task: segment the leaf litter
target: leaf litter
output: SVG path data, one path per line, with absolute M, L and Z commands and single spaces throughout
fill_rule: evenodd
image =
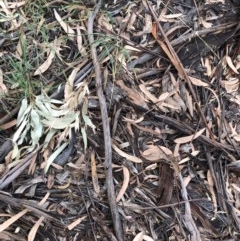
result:
M 240 185 L 239 178 L 240 129 L 239 120 L 240 115 L 239 76 L 239 4 L 235 1 L 154 1 L 149 0 L 135 1 L 106 1 L 101 5 L 93 23 L 93 45 L 90 41 L 91 15 L 96 6 L 92 2 L 82 3 L 59 1 L 46 2 L 39 0 L 35 4 L 31 1 L 0 1 L 1 18 L 0 23 L 0 105 L 0 160 L 1 240 L 182 240 L 238 240 L 240 235 L 239 200 Z M 106 133 L 104 127 L 107 123 L 111 133 Z M 104 98 L 99 95 L 99 88 L 103 88 Z M 106 148 L 106 136 L 112 143 Z M 103 114 L 103 103 L 108 107 Z M 102 83 L 99 87 L 98 77 L 102 78 Z

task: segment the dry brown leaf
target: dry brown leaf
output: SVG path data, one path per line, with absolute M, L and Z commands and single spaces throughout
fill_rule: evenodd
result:
M 143 116 L 139 118 L 140 119 L 134 120 L 124 117 L 122 118 L 127 122 L 132 124 L 135 123 L 136 124 L 142 122 L 144 120 L 144 116 Z
M 213 204 L 214 208 L 214 215 L 216 218 L 218 214 L 216 213 L 218 212 L 217 209 L 218 211 L 217 205 L 217 201 L 214 189 L 214 182 L 213 177 L 210 170 L 208 170 L 207 175 L 207 179 L 209 187 L 209 190 L 211 194 Z
M 132 12 L 130 16 L 130 13 L 129 15 L 127 23 L 129 23 L 127 25 L 127 29 L 128 31 L 135 30 L 134 23 L 136 22 L 137 14 L 138 13 Z
M 200 136 L 206 129 L 207 128 L 204 128 L 194 134 L 189 136 L 178 138 L 173 141 L 176 143 L 181 144 L 185 143 L 190 142 Z
M 54 10 L 54 14 L 56 19 L 59 23 L 63 29 L 67 34 L 70 39 L 73 40 L 75 35 L 75 31 L 67 24 L 65 23 L 55 9 Z
M 67 226 L 68 230 L 72 230 L 73 229 L 78 225 L 84 220 L 88 217 L 86 216 L 82 216 L 84 217 L 79 218 Z
M 145 24 L 142 31 L 139 32 L 134 35 L 137 36 L 141 36 L 148 33 L 151 33 L 152 29 L 152 24 L 153 26 L 152 22 L 152 18 L 151 15 L 147 14 L 145 14 Z
M 112 144 L 113 149 L 121 156 L 125 158 L 130 161 L 137 163 L 142 163 L 142 160 L 139 158 L 135 156 L 130 155 L 126 153 L 119 149 L 116 145 Z
M 117 83 L 117 85 L 123 89 L 123 90 L 127 92 L 128 96 L 133 102 L 135 104 L 139 106 L 141 106 L 147 109 L 148 109 L 147 103 L 146 105 L 147 100 L 142 97 L 137 91 L 129 88 L 124 84 L 123 80 L 119 80 L 115 82 Z
M 200 25 L 201 23 L 203 27 L 206 28 L 211 28 L 213 24 L 206 21 L 201 18 L 199 19 L 200 21 Z
M 204 62 L 204 60 L 202 60 L 202 63 L 206 70 L 205 75 L 209 77 L 211 76 L 213 71 L 210 63 L 210 59 L 208 58 L 206 58 Z
M 198 86 L 207 87 L 210 85 L 206 83 L 197 78 L 190 76 L 189 77 L 190 81 L 191 79 L 192 84 Z
M 51 51 L 48 57 L 44 62 L 42 65 L 40 65 L 38 69 L 34 72 L 34 76 L 39 75 L 43 73 L 49 68 L 52 63 L 53 60 L 55 56 L 55 52 Z
M 226 56 L 226 61 L 229 67 L 237 74 L 239 74 L 238 70 L 236 68 L 233 63 L 231 58 L 228 56 Z
M 180 86 L 180 95 L 183 100 L 184 100 L 187 107 L 191 116 L 193 116 L 193 103 L 192 98 L 188 91 L 183 83 Z
M 65 85 L 64 96 L 65 100 L 69 100 L 68 99 L 71 95 L 73 92 L 74 82 L 76 75 L 79 70 L 79 68 L 74 68 L 70 75 L 66 84 Z
M 45 18 L 42 17 L 38 24 L 36 33 L 38 34 L 39 33 L 41 28 L 45 21 Z
M 98 180 L 97 168 L 96 167 L 95 153 L 93 150 L 91 153 L 91 167 L 92 179 L 94 190 L 98 195 L 100 192 L 100 188 Z
M 110 23 L 109 19 L 106 18 L 106 15 L 102 14 L 98 19 L 98 23 L 101 27 L 102 26 L 108 30 L 108 31 L 113 32 L 114 32 L 113 27 Z
M 172 155 L 172 151 L 167 148 L 163 146 L 147 145 L 146 147 L 147 149 L 140 154 L 146 159 L 150 161 L 157 161 L 161 159 L 165 159 L 168 157 L 166 156 Z
M 38 205 L 41 206 L 46 202 L 50 195 L 50 192 L 47 192 L 40 202 L 39 201 Z
M 168 134 L 172 134 L 173 131 L 171 129 L 167 129 L 161 130 L 159 129 L 153 130 L 149 128 L 143 127 L 136 124 L 133 124 L 134 126 L 143 131 L 146 132 L 150 133 L 159 137 L 160 136 L 163 134 L 170 133 Z
M 226 81 L 222 80 L 221 83 L 221 84 L 223 87 L 224 88 L 225 88 L 227 93 L 231 93 L 236 92 L 239 88 L 239 78 L 230 78 L 230 79 Z
M 178 14 L 173 14 L 163 15 L 164 18 L 168 19 L 172 19 L 181 17 L 183 14 L 181 13 L 176 13 Z
M 4 231 L 6 229 L 12 224 L 15 222 L 29 211 L 28 209 L 25 209 L 23 210 L 10 218 L 1 224 L 0 225 L 0 232 Z
M 34 241 L 35 239 L 36 234 L 38 229 L 42 222 L 43 222 L 44 218 L 42 215 L 38 220 L 33 226 L 30 231 L 28 235 L 28 241 Z
M 87 56 L 87 52 L 85 47 L 83 45 L 83 41 L 82 36 L 81 29 L 79 25 L 76 26 L 77 36 L 77 43 L 78 49 L 80 53 L 83 57 Z
M 125 193 L 127 189 L 129 182 L 130 178 L 130 174 L 128 168 L 124 166 L 122 166 L 123 170 L 123 176 L 124 178 L 122 186 L 117 196 L 116 201 L 117 202 L 119 202 Z
M 135 47 L 128 45 L 126 45 L 125 44 L 124 49 L 137 52 L 142 52 L 142 50 Z
M 188 161 L 191 160 L 190 157 L 186 157 L 186 158 L 181 159 L 178 164 L 180 165 L 183 164 Z M 192 153 L 191 151 L 191 156 L 197 156 L 198 155 L 200 151 L 193 151 Z
M 56 53 L 60 53 L 59 52 L 61 48 L 60 47 L 61 41 L 56 39 L 52 44 L 51 43 L 49 47 L 50 49 L 50 53 L 48 57 L 44 62 L 43 64 L 39 66 L 37 70 L 34 72 L 34 76 L 39 75 L 45 72 L 50 66 L 51 65 Z

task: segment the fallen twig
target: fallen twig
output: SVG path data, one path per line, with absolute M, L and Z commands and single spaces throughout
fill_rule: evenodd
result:
M 40 145 L 36 150 L 27 155 L 21 162 L 9 171 L 2 176 L 0 180 L 0 190 L 4 189 L 4 188 L 14 180 L 29 166 L 31 162 L 33 157 L 38 154 L 38 152 L 42 147 L 42 145 Z
M 189 240 L 194 241 L 200 241 L 202 240 L 200 234 L 200 233 L 192 217 L 190 203 L 189 203 L 187 190 L 180 170 L 177 161 L 175 159 L 171 160 L 175 173 L 178 177 L 180 184 L 182 197 L 185 202 L 185 210 L 184 219 L 186 227 L 187 227 L 190 234 Z
M 108 199 L 110 207 L 112 218 L 116 236 L 119 241 L 123 241 L 124 237 L 121 222 L 119 213 L 117 209 L 116 197 L 114 187 L 113 181 L 112 166 L 112 152 L 111 143 L 110 128 L 108 119 L 108 115 L 106 101 L 103 93 L 102 86 L 102 80 L 100 66 L 98 59 L 96 48 L 93 44 L 94 43 L 93 30 L 93 23 L 97 13 L 99 10 L 103 0 L 100 0 L 98 3 L 94 12 L 91 12 L 88 21 L 88 36 L 89 42 L 91 46 L 91 50 L 93 61 L 93 63 L 96 75 L 96 84 L 97 92 L 100 104 L 101 113 L 103 125 L 104 138 L 105 148 L 105 159 L 106 179 L 106 183 L 108 195 Z

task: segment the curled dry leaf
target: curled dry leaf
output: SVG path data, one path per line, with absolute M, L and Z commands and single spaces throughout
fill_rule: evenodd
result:
M 60 49 L 60 41 L 56 40 L 55 40 L 53 44 L 52 43 L 52 47 L 50 44 L 50 53 L 48 57 L 44 62 L 43 64 L 39 66 L 37 70 L 34 72 L 34 76 L 39 75 L 45 72 L 50 66 L 51 65 L 56 53 L 59 53 Z
M 35 239 L 36 234 L 38 229 L 42 222 L 43 222 L 44 218 L 42 215 L 38 220 L 33 226 L 30 231 L 28 235 L 28 241 L 34 241 Z
M 112 144 L 113 149 L 121 156 L 125 158 L 130 161 L 137 163 L 142 163 L 142 160 L 139 158 L 135 156 L 130 155 L 126 153 L 119 149 L 116 145 Z
M 224 88 L 225 88 L 227 93 L 231 93 L 236 92 L 239 88 L 239 78 L 230 78 L 230 79 L 226 81 L 222 80 L 221 83 L 221 84 L 223 87 Z
M 226 56 L 226 61 L 229 67 L 237 74 L 239 74 L 238 70 L 236 68 L 233 63 L 231 58 L 228 56 Z
M 54 10 L 54 14 L 56 19 L 59 23 L 65 32 L 67 33 L 69 38 L 73 40 L 74 36 L 75 36 L 75 32 L 69 25 L 65 23 L 55 9 Z
M 123 174 L 124 178 L 122 186 L 120 190 L 116 199 L 117 202 L 119 202 L 123 196 L 127 189 L 129 182 L 130 178 L 130 174 L 128 168 L 125 167 L 125 166 L 121 166 L 123 167 Z

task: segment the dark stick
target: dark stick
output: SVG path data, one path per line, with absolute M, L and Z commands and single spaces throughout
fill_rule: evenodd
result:
M 114 187 L 112 169 L 112 148 L 111 143 L 110 128 L 108 118 L 107 106 L 105 98 L 103 93 L 102 86 L 102 78 L 101 74 L 100 65 L 98 59 L 96 48 L 93 43 L 94 43 L 93 30 L 93 23 L 97 13 L 99 10 L 103 0 L 100 0 L 98 3 L 94 12 L 91 12 L 88 21 L 88 36 L 89 42 L 91 46 L 91 50 L 93 61 L 93 63 L 96 75 L 96 84 L 97 92 L 100 104 L 101 113 L 103 125 L 104 138 L 105 146 L 105 160 L 106 178 L 106 182 L 108 197 L 114 228 L 116 236 L 119 241 L 124 241 L 124 237 L 123 232 L 120 216 L 117 208 L 116 197 Z

